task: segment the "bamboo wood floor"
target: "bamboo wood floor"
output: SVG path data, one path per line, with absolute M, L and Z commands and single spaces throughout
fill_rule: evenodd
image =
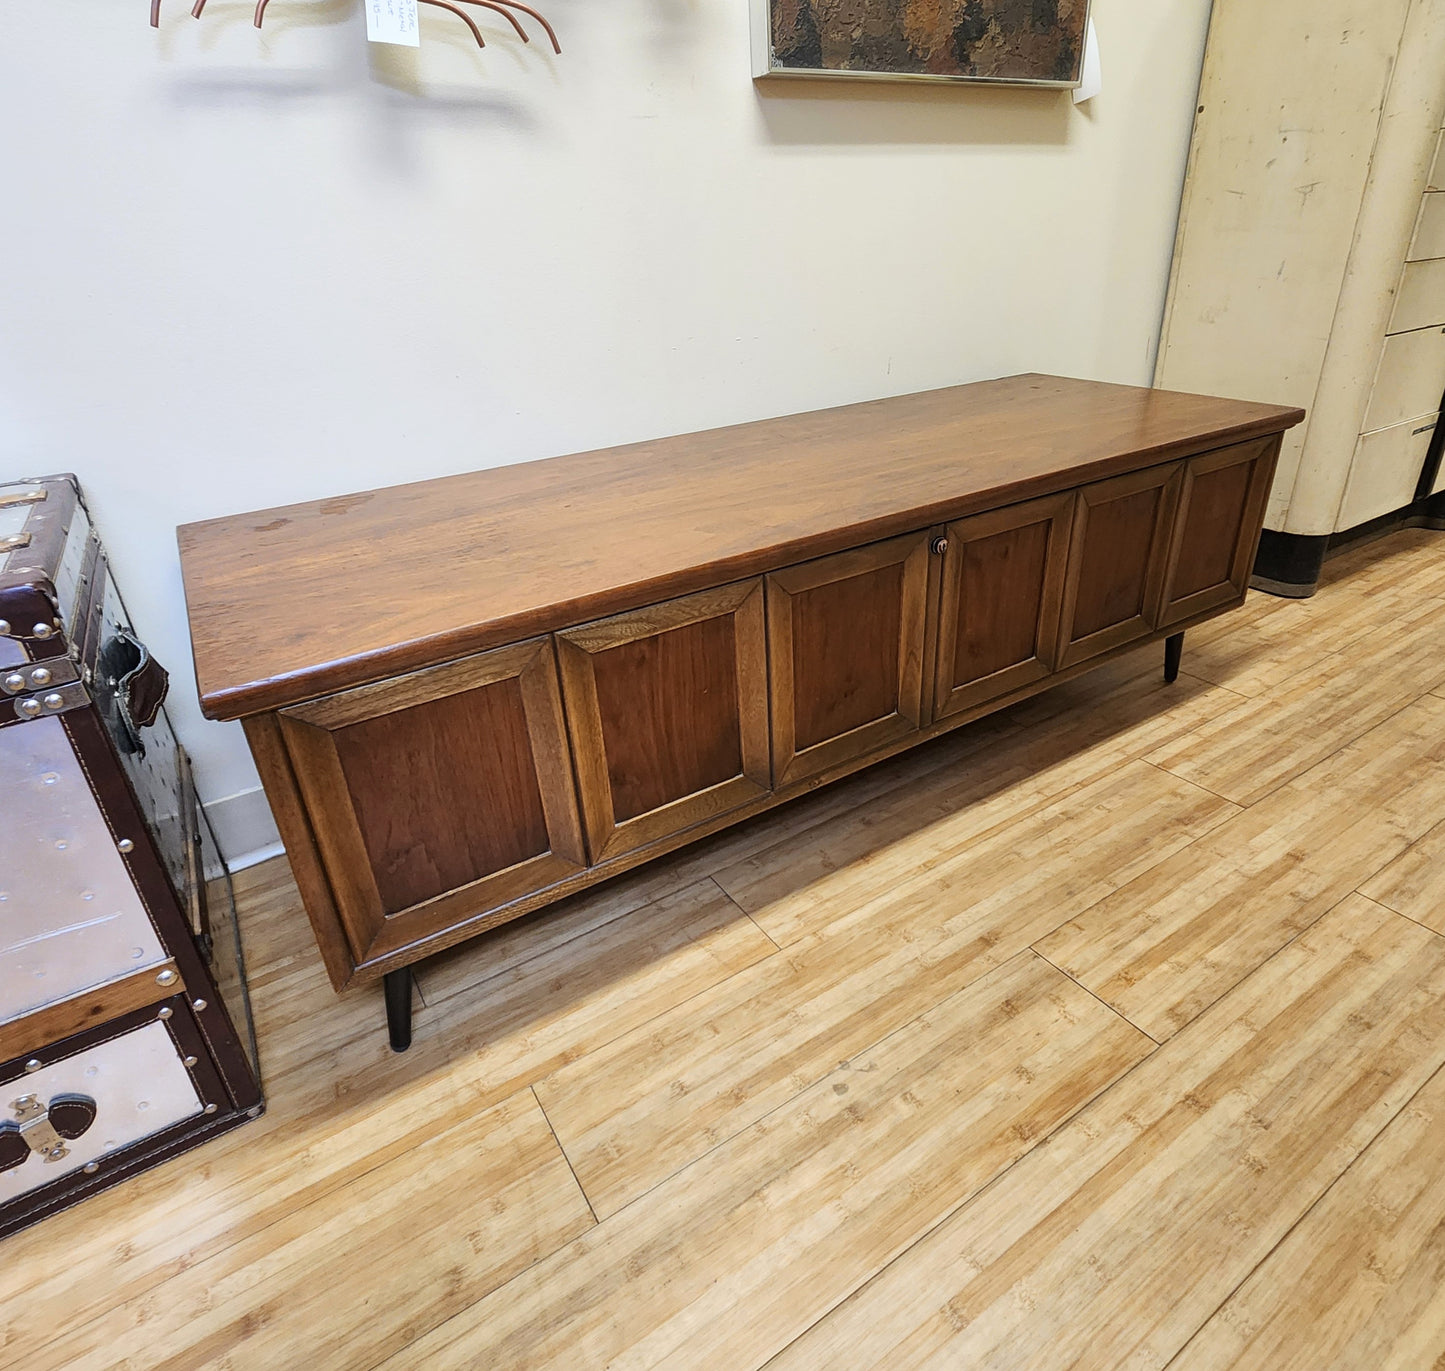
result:
M 1246 609 L 1189 634 L 1179 683 L 1164 687 L 1157 646 L 423 965 L 412 1052 L 387 1051 L 379 987 L 332 995 L 283 862 L 239 877 L 270 1110 L 263 1119 L 0 1245 L 0 1364 L 33 1371 L 186 1368 L 424 1371 L 607 1367 L 795 1371 L 927 1368 L 1420 1371 L 1445 1367 L 1445 540 L 1409 531 L 1339 558 L 1309 602 L 1252 595 Z

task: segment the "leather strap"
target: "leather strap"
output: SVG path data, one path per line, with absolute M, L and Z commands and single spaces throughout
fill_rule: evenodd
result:
M 154 723 L 168 691 L 169 674 L 151 655 L 148 649 L 127 628 L 120 628 L 99 648 L 97 669 L 112 685 L 115 708 L 129 750 L 144 757 L 145 747 L 140 731 Z

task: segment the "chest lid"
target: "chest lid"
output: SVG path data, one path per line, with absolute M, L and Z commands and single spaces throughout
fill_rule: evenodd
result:
M 931 526 L 1284 430 L 1304 418 L 1299 409 L 1030 374 L 405 484 L 184 525 L 178 535 L 202 713 L 230 720 L 283 707 Z

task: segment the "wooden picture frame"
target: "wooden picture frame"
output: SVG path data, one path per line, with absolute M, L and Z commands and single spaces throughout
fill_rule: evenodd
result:
M 908 4 L 887 7 L 876 0 L 858 0 L 820 10 L 812 0 L 749 0 L 753 79 L 784 77 L 999 85 L 1057 90 L 1076 89 L 1081 83 L 1092 0 L 1050 0 L 1042 7 L 1033 0 L 957 0 L 913 13 Z

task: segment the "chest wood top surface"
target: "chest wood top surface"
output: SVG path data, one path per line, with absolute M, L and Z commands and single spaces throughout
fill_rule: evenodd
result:
M 189 524 L 178 535 L 202 709 L 209 718 L 239 717 L 959 516 L 1290 427 L 1304 417 L 1300 409 L 1037 375 L 1023 375 L 470 473 Z

